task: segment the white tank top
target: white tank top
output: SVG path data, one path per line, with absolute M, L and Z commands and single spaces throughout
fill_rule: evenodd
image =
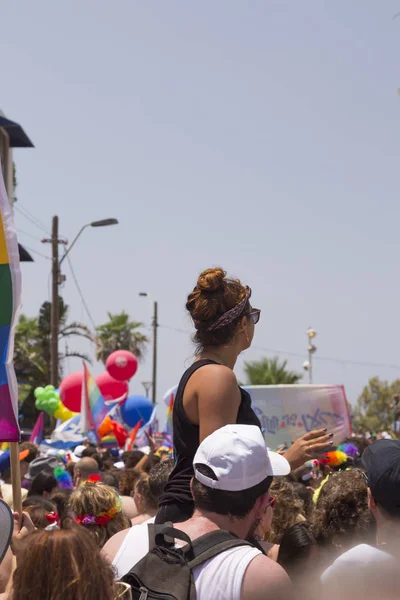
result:
M 242 546 L 227 550 L 197 567 L 193 571 L 197 597 L 198 600 L 241 600 L 242 581 L 246 570 L 252 560 L 261 553 L 258 549 L 247 546 Z M 144 523 L 134 526 L 130 529 L 113 561 L 113 565 L 116 571 L 116 579 L 120 579 L 136 564 L 146 555 L 149 549 L 147 524 L 154 522 L 154 517 Z

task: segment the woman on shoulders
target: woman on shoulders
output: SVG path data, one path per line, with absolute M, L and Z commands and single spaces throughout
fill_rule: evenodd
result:
M 251 305 L 251 290 L 237 279 L 229 277 L 222 268 L 211 268 L 201 273 L 195 287 L 188 297 L 186 307 L 193 321 L 195 329 L 196 359 L 183 375 L 176 393 L 173 415 L 173 430 L 175 466 L 160 502 L 156 522 L 160 524 L 168 521 L 181 522 L 191 517 L 193 510 L 193 502 L 190 490 L 190 482 L 193 476 L 192 462 L 200 442 L 216 430 L 228 424 L 249 424 L 261 427 L 259 420 L 251 406 L 251 398 L 247 391 L 239 387 L 233 370 L 239 354 L 250 347 L 254 336 L 255 325 L 259 322 L 261 311 Z M 316 441 L 325 443 L 321 447 L 326 446 L 327 439 L 320 439 L 321 431 L 313 440 L 308 439 L 289 450 L 287 458 L 306 460 Z

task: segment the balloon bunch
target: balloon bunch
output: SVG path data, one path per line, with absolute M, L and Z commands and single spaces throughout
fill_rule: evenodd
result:
M 44 411 L 52 417 L 59 419 L 63 422 L 71 418 L 76 413 L 74 413 L 64 406 L 60 399 L 59 391 L 55 389 L 51 384 L 44 387 L 38 387 L 33 391 L 36 399 L 35 406 L 39 411 Z

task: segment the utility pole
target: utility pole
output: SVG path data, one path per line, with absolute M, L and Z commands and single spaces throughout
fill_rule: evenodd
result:
M 152 386 L 152 401 L 155 406 L 157 400 L 156 391 L 157 369 L 157 340 L 158 318 L 158 302 L 156 301 L 154 302 L 153 325 L 153 363 Z
M 52 236 L 51 240 L 52 246 L 52 292 L 51 315 L 51 383 L 56 389 L 58 386 L 58 343 L 59 321 L 59 298 L 58 291 L 59 279 L 58 236 L 58 216 L 54 216 L 52 222 Z

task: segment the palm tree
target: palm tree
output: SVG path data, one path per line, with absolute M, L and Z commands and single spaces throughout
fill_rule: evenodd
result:
M 278 357 L 270 359 L 266 357 L 258 361 L 244 362 L 244 370 L 246 374 L 249 385 L 268 385 L 291 384 L 296 384 L 302 379 L 302 375 L 293 371 L 286 370 L 287 360 L 280 361 Z
M 133 353 L 139 360 L 143 358 L 149 339 L 137 329 L 144 326 L 142 322 L 129 321 L 129 315 L 124 311 L 118 314 L 108 313 L 108 322 L 101 325 L 96 328 L 97 335 L 96 340 L 97 348 L 96 359 L 105 363 L 109 355 L 116 350 L 127 350 Z
M 19 390 L 19 399 L 23 404 L 23 416 L 34 418 L 35 414 L 34 405 L 35 401 L 33 392 L 36 387 L 48 385 L 50 381 L 50 354 L 51 322 L 50 318 L 51 306 L 50 302 L 44 302 L 40 308 L 39 316 L 31 318 L 21 314 L 15 329 L 14 356 L 14 366 L 17 378 Z M 59 339 L 67 339 L 72 336 L 79 336 L 93 341 L 93 336 L 88 328 L 83 324 L 74 322 L 67 325 L 68 307 L 59 297 Z M 68 351 L 59 355 L 59 379 L 62 379 L 62 360 L 67 357 L 74 356 L 84 359 L 90 363 L 91 359 L 86 354 L 75 351 Z

